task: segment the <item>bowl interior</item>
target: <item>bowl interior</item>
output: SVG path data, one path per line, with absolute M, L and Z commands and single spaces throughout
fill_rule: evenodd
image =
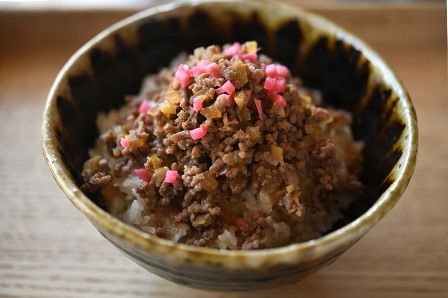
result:
M 337 229 L 351 222 L 367 211 L 381 195 L 397 178 L 399 167 L 403 171 L 408 162 L 403 156 L 415 156 L 415 114 L 405 91 L 381 59 L 363 43 L 341 29 L 320 18 L 300 10 L 267 2 L 249 1 L 224 1 L 208 5 L 202 3 L 191 5 L 174 4 L 146 11 L 109 28 L 83 47 L 69 62 L 61 73 L 48 103 L 46 113 L 51 117 L 43 131 L 51 131 L 57 152 L 68 171 L 69 178 L 78 186 L 83 182 L 80 174 L 89 149 L 97 136 L 95 121 L 97 113 L 121 106 L 125 95 L 138 93 L 144 74 L 155 73 L 180 52 L 191 52 L 195 47 L 239 41 L 257 40 L 262 52 L 290 68 L 294 74 L 302 78 L 306 86 L 319 89 L 322 93 L 326 104 L 352 112 L 354 116 L 352 128 L 355 139 L 364 141 L 364 168 L 361 178 L 366 190 L 345 212 L 345 217 L 333 229 Z

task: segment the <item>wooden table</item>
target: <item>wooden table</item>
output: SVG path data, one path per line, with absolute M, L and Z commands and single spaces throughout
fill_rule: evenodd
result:
M 126 258 L 102 237 L 78 210 L 73 207 L 53 180 L 41 154 L 40 126 L 43 107 L 49 89 L 58 71 L 77 48 L 105 27 L 132 13 L 132 11 L 60 12 L 0 12 L 0 139 L 2 144 L 0 158 L 0 297 L 268 297 L 448 297 L 448 120 L 446 29 L 446 6 L 442 3 L 415 7 L 345 7 L 326 8 L 318 7 L 316 11 L 349 29 L 372 45 L 392 66 L 407 87 L 415 105 L 419 119 L 420 141 L 419 158 L 414 176 L 407 190 L 395 208 L 366 236 L 335 263 L 298 284 L 254 293 L 211 293 L 178 286 L 147 272 Z

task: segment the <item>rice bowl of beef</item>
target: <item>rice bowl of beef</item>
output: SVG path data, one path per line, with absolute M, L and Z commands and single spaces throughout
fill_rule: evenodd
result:
M 114 25 L 90 41 L 71 58 L 56 79 L 45 107 L 42 132 L 44 156 L 56 180 L 68 197 L 87 217 L 103 235 L 133 260 L 150 271 L 180 284 L 214 290 L 247 290 L 295 282 L 330 263 L 367 233 L 395 204 L 409 182 L 415 163 L 417 147 L 417 124 L 414 110 L 405 89 L 384 61 L 358 38 L 318 16 L 290 6 L 264 1 L 189 1 L 156 6 Z M 296 150 L 306 146 L 316 168 L 299 167 L 304 150 Z M 159 72 L 181 53 L 192 54 L 169 70 Z M 232 67 L 251 72 L 246 81 L 231 76 Z M 306 204 L 306 187 L 319 190 Z M 330 204 L 323 198 L 339 206 L 333 217 Z M 220 72 L 213 81 L 213 62 Z M 339 165 L 337 170 L 328 170 L 331 163 Z M 203 69 L 192 72 L 203 60 Z M 98 136 L 103 136 L 103 143 L 97 146 Z M 305 115 L 299 126 L 298 115 Z M 295 143 L 295 137 L 307 146 Z M 143 127 L 151 128 L 152 137 Z M 281 66 L 289 69 L 285 76 Z M 305 134 L 313 137 L 304 141 Z

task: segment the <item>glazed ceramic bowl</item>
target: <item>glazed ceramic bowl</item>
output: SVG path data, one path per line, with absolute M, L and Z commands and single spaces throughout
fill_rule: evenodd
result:
M 103 235 L 134 261 L 153 273 L 180 284 L 212 290 L 248 290 L 293 283 L 331 263 L 364 235 L 394 206 L 408 184 L 415 166 L 417 146 L 417 122 L 413 106 L 404 87 L 380 56 L 359 39 L 325 19 L 295 7 L 264 1 L 192 1 L 171 3 L 154 7 L 117 23 L 95 37 L 74 54 L 58 75 L 50 92 L 44 113 L 42 132 L 44 156 L 55 179 L 66 195 Z M 344 220 L 340 221 L 332 231 L 317 239 L 284 247 L 257 251 L 229 251 L 194 247 L 170 242 L 145 233 L 114 218 L 97 205 L 94 198 L 87 197 L 80 189 L 83 162 L 88 158 L 87 152 L 97 136 L 95 119 L 98 112 L 115 108 L 122 104 L 125 95 L 138 93 L 143 75 L 156 72 L 180 52 L 189 52 L 199 46 L 256 40 L 264 53 L 290 68 L 294 75 L 299 75 L 307 86 L 320 89 L 328 105 L 348 110 L 355 116 L 352 128 L 355 138 L 364 141 L 364 170 L 361 177 L 366 189 L 344 214 Z

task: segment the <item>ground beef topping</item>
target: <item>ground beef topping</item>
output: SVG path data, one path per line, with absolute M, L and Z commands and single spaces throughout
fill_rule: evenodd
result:
M 140 96 L 127 96 L 125 104 L 120 110 L 99 115 L 97 120 L 100 133 L 96 146 L 90 150 L 91 158 L 85 163 L 82 175 L 84 182 L 82 188 L 86 193 L 101 197 L 110 212 L 115 216 L 151 234 L 185 244 L 225 249 L 259 249 L 275 247 L 308 240 L 323 235 L 339 218 L 341 209 L 351 202 L 363 188 L 357 177 L 362 167 L 361 144 L 353 141 L 350 130 L 351 116 L 348 112 L 320 107 L 322 101 L 317 91 L 305 89 L 298 78 L 293 78 L 286 67 L 259 53 L 258 45 L 254 41 L 196 49 L 191 55 L 175 65 L 145 79 Z

